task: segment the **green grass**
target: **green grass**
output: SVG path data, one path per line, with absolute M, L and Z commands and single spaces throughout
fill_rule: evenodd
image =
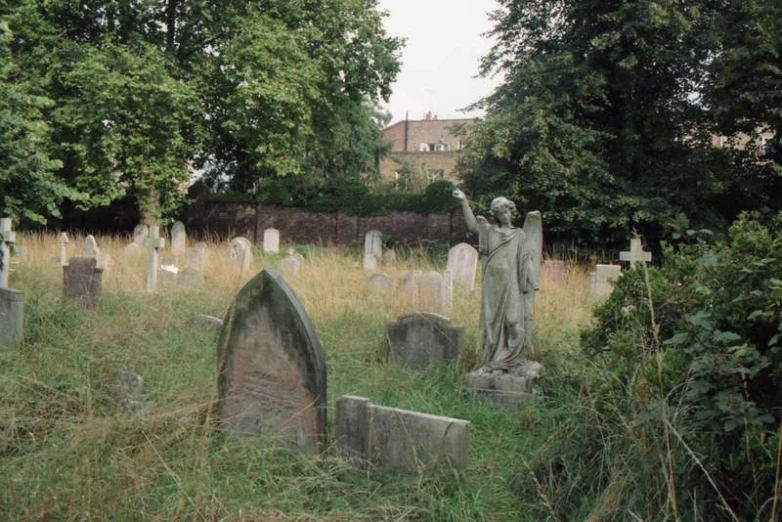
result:
M 539 343 L 544 365 L 553 367 L 540 386 L 545 397 L 518 412 L 501 409 L 461 393 L 464 374 L 474 356 L 471 347 L 462 365 L 415 373 L 381 361 L 384 324 L 411 309 L 409 303 L 367 291 L 358 258 L 327 249 L 309 249 L 307 265 L 300 275 L 288 279 L 311 317 L 325 353 L 328 371 L 329 424 L 333 427 L 334 403 L 341 394 L 361 395 L 378 404 L 467 419 L 471 422 L 470 466 L 464 473 L 436 469 L 419 476 L 353 468 L 327 452 L 314 459 L 278 449 L 272 439 L 239 439 L 216 430 L 209 409 L 216 396 L 216 330 L 191 323 L 196 312 L 222 316 L 239 287 L 252 273 L 237 279 L 214 244 L 204 288 L 186 291 L 163 279 L 157 295 L 143 293 L 143 262 L 123 261 L 120 240 L 98 239 L 116 263 L 108 274 L 99 308 L 95 312 L 61 300 L 61 270 L 47 258 L 57 252 L 54 237 L 22 236 L 20 243 L 27 244 L 30 260 L 12 275 L 12 286 L 24 290 L 26 303 L 25 341 L 19 348 L 0 352 L 0 511 L 7 520 L 356 520 L 540 520 L 547 511 L 545 496 L 530 488 L 528 465 L 542 448 L 556 441 L 562 421 L 556 414 L 557 389 L 574 353 L 577 331 L 590 317 L 586 275 L 577 272 L 568 286 L 548 285 L 539 296 Z M 118 415 L 107 388 L 110 375 L 121 368 L 141 374 L 154 405 L 145 415 Z M 472 347 L 476 336 L 478 295 L 458 292 L 452 318 L 468 328 L 468 345 Z M 257 256 L 255 270 L 278 263 L 279 258 Z M 395 276 L 408 267 L 405 261 L 387 270 Z

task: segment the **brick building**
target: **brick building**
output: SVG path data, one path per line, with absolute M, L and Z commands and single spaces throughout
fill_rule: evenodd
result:
M 387 180 L 398 180 L 403 166 L 408 166 L 420 177 L 429 182 L 442 178 L 454 179 L 454 169 L 460 156 L 460 152 L 463 146 L 462 137 L 455 134 L 476 120 L 472 119 L 439 119 L 428 112 L 423 120 L 402 120 L 384 129 L 384 140 L 392 145 L 389 155 L 381 161 L 380 168 L 381 176 Z

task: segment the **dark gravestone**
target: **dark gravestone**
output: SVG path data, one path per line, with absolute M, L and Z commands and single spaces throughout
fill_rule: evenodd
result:
M 395 323 L 391 323 L 386 326 L 386 340 L 390 359 L 407 367 L 418 369 L 423 369 L 434 363 L 454 363 L 458 360 L 464 341 L 464 327 L 454 326 L 448 318 L 432 313 L 415 313 L 400 317 Z
M 102 288 L 102 278 L 103 268 L 97 268 L 97 262 L 95 258 L 91 257 L 80 257 L 78 258 L 71 258 L 68 265 L 63 266 L 63 285 L 65 298 L 76 300 L 88 308 L 96 308 L 100 299 Z
M 296 296 L 282 278 L 274 270 L 264 270 L 247 283 L 239 293 L 224 320 L 219 342 L 218 415 L 225 427 L 241 434 L 251 435 L 262 432 L 278 437 L 283 442 L 294 445 L 304 452 L 313 453 L 322 449 L 326 432 L 326 369 L 318 340 L 307 315 Z

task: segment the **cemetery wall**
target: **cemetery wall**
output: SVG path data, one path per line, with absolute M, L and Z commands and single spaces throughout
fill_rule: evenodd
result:
M 187 210 L 184 219 L 189 234 L 196 236 L 216 236 L 223 238 L 243 236 L 256 243 L 262 240 L 264 230 L 271 227 L 278 229 L 286 242 L 321 244 L 349 244 L 355 241 L 363 241 L 365 232 L 375 229 L 391 236 L 398 245 L 416 246 L 424 240 L 435 240 L 447 243 L 458 243 L 466 240 L 468 234 L 461 209 L 457 209 L 448 214 L 427 214 L 415 212 L 395 212 L 381 216 L 350 216 L 340 212 L 323 212 L 267 205 L 258 205 L 224 202 L 201 201 L 193 204 Z

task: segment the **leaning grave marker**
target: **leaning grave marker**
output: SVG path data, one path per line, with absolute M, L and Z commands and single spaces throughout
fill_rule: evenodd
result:
M 239 434 L 252 435 L 262 432 L 269 433 L 307 453 L 314 453 L 322 449 L 326 434 L 326 405 L 327 379 L 325 363 L 317 337 L 307 315 L 298 299 L 284 280 L 274 270 L 264 270 L 248 282 L 239 293 L 224 319 L 218 346 L 219 373 L 218 378 L 218 416 L 226 427 Z

